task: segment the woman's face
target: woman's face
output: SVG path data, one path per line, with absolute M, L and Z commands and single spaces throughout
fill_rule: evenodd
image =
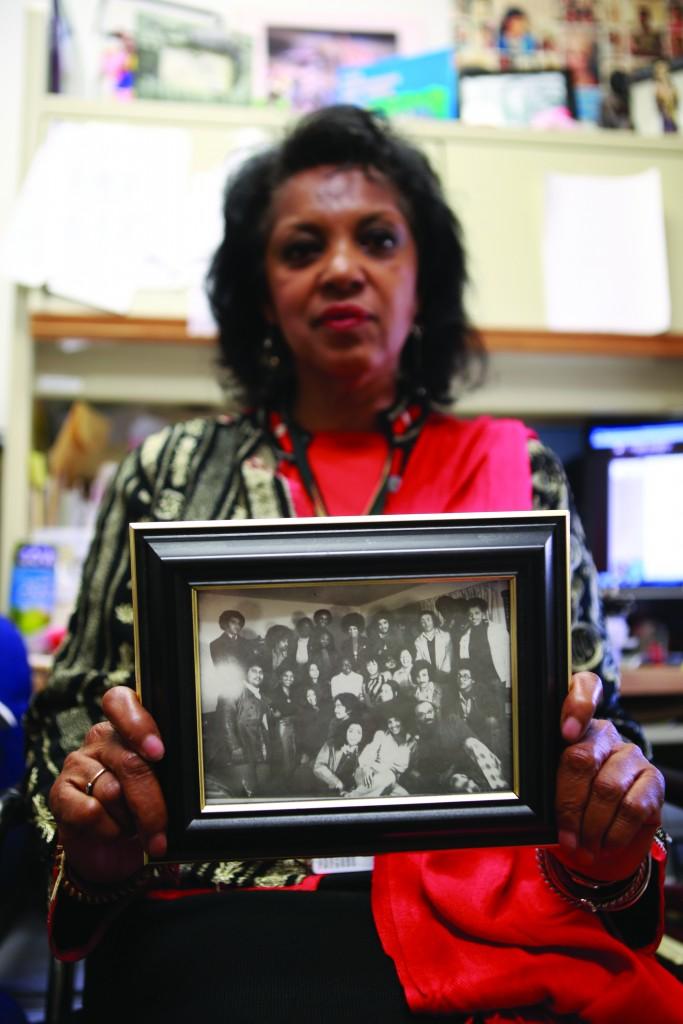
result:
M 380 692 L 380 698 L 381 702 L 388 702 L 394 699 L 394 692 L 392 687 L 388 682 L 384 682 L 381 687 Z
M 283 672 L 281 676 L 282 685 L 287 688 L 291 687 L 294 682 L 294 675 L 293 671 L 288 669 Z
M 403 649 L 400 653 L 400 661 L 401 665 L 405 668 L 410 668 L 412 665 L 412 656 L 411 652 L 407 649 Z
M 356 723 L 351 723 L 348 728 L 346 735 L 346 742 L 350 745 L 355 746 L 361 743 L 362 737 L 362 728 L 360 724 Z
M 336 380 L 357 385 L 396 380 L 401 351 L 412 326 L 418 309 L 417 292 L 418 263 L 415 242 L 393 186 L 376 171 L 369 177 L 365 170 L 324 165 L 294 174 L 275 191 L 272 206 L 272 223 L 266 246 L 265 266 L 269 297 L 265 311 L 268 320 L 278 326 L 294 357 L 299 379 Z
M 306 700 L 309 705 L 313 707 L 317 707 L 318 702 L 317 697 L 317 692 L 313 688 L 309 688 L 306 692 Z
M 334 701 L 333 709 L 334 715 L 337 719 L 342 720 L 348 717 L 349 712 L 345 705 L 338 699 Z
M 314 682 L 318 681 L 320 674 L 319 666 L 315 663 L 310 663 L 308 667 L 308 674 L 310 679 Z

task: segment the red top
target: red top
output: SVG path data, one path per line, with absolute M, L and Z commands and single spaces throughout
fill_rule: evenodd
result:
M 399 490 L 389 494 L 384 511 L 388 514 L 501 511 L 524 511 L 531 509 L 532 491 L 527 442 L 534 435 L 523 423 L 511 420 L 494 420 L 484 416 L 469 422 L 434 413 L 426 419 L 405 468 Z M 330 515 L 357 515 L 365 512 L 375 491 L 388 454 L 388 442 L 378 433 L 322 432 L 314 437 L 308 448 L 308 460 Z M 312 503 L 301 482 L 298 470 L 293 463 L 283 461 L 278 471 L 287 481 L 297 517 L 315 515 Z
M 487 1023 L 555 1020 L 563 1014 L 595 1024 L 612 1024 L 617 1020 L 683 1024 L 683 1003 L 680 984 L 645 951 L 634 952 L 607 931 L 599 917 L 571 906 L 545 886 L 535 861 L 532 847 L 382 855 L 375 860 L 372 898 L 375 921 L 385 951 L 393 958 L 410 1007 L 416 1011 L 468 1015 L 496 1005 L 502 1012 L 484 1013 Z M 432 413 L 426 421 L 405 468 L 399 491 L 387 495 L 386 514 L 522 511 L 532 508 L 532 485 L 528 449 L 531 432 L 520 422 L 481 418 L 468 422 Z M 321 433 L 309 445 L 308 458 L 329 515 L 363 514 L 372 497 L 388 455 L 388 443 L 378 434 Z M 287 481 L 296 516 L 311 516 L 314 510 L 293 464 L 283 461 L 278 472 Z M 60 954 L 65 959 L 75 959 L 93 945 L 94 936 L 84 949 Z M 314 889 L 320 878 L 311 876 L 295 889 Z M 653 858 L 662 859 L 660 848 L 653 843 Z M 54 928 L 55 900 L 49 917 Z

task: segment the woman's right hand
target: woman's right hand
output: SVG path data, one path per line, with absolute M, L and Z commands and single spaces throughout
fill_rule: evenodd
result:
M 102 707 L 107 720 L 93 726 L 79 749 L 67 755 L 63 768 L 50 791 L 49 802 L 57 823 L 67 862 L 76 876 L 97 885 L 119 884 L 129 878 L 142 866 L 144 850 L 152 857 L 162 857 L 166 851 L 167 810 L 160 786 L 152 766 L 164 756 L 164 748 L 155 721 L 139 702 L 134 692 L 126 686 L 115 686 L 104 695 Z M 106 769 L 92 785 L 92 795 L 87 795 L 86 788 L 102 768 Z

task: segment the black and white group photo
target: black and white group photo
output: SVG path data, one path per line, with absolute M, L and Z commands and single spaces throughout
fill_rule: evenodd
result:
M 402 581 L 200 590 L 197 595 L 204 793 L 207 805 L 255 799 L 384 798 L 417 795 L 466 795 L 510 790 L 512 783 L 511 581 L 488 578 L 431 582 Z

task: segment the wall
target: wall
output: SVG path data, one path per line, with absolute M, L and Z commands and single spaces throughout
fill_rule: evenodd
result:
M 19 173 L 21 153 L 21 116 L 23 91 L 24 15 L 24 3 L 13 0 L 0 5 L 0 123 L 2 127 L 2 147 L 3 155 L 0 161 L 0 236 L 6 223 L 15 192 Z M 8 422 L 11 334 L 14 323 L 14 289 L 4 277 L 0 276 L 0 443 L 4 440 Z

